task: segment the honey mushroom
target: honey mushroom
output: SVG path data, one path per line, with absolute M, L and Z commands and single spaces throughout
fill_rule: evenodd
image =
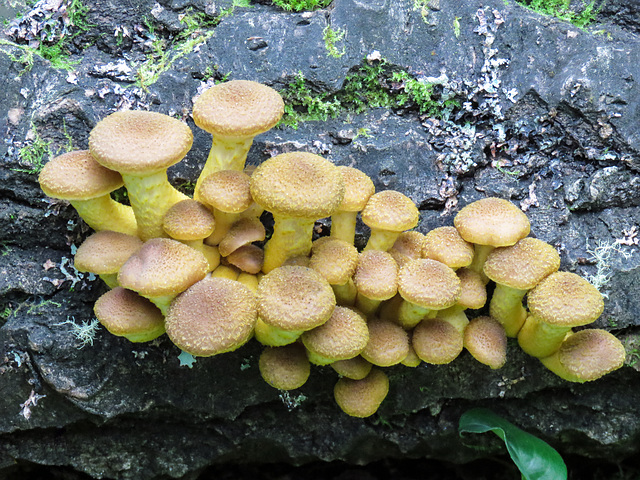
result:
M 426 239 L 425 235 L 417 231 L 405 231 L 400 234 L 388 252 L 394 259 L 399 267 L 401 267 L 406 263 L 411 260 L 423 258 L 423 251 Z
M 356 380 L 344 377 L 338 380 L 334 388 L 334 397 L 336 402 L 343 412 L 353 417 L 364 418 L 371 416 L 376 412 L 387 395 L 389 390 L 389 381 L 387 375 L 380 369 L 374 367 L 364 379 Z
M 492 369 L 499 369 L 506 363 L 507 343 L 507 336 L 501 323 L 490 317 L 486 316 L 482 316 L 473 319 L 469 322 L 464 331 L 463 345 L 476 360 L 483 364 L 487 365 Z
M 419 223 L 419 212 L 412 200 L 402 193 L 392 190 L 386 190 L 372 195 L 361 213 L 362 220 L 372 231 L 364 250 L 374 250 L 387 251 L 392 247 L 401 232 L 412 229 Z
M 353 278 L 354 283 L 357 289 L 356 302 L 355 307 L 367 317 L 375 315 L 383 301 L 391 299 L 397 292 L 398 278 L 398 268 L 396 262 L 389 253 L 377 250 L 363 251 L 359 256 L 358 261 Z
M 312 246 L 312 253 L 308 266 L 318 272 L 321 276 L 325 278 L 332 287 L 336 298 L 336 304 L 344 306 L 353 306 L 356 298 L 357 290 L 352 278 L 355 272 L 358 260 L 358 253 L 356 248 L 352 245 L 340 239 L 331 237 L 321 237 L 320 241 L 314 242 Z
M 262 352 L 259 359 L 259 369 L 261 376 L 266 383 L 275 388 L 281 390 L 291 390 L 299 388 L 305 384 L 310 375 L 310 363 L 306 355 L 304 347 L 298 343 L 293 343 L 288 345 L 275 347 L 266 347 Z
M 331 215 L 331 227 L 330 236 L 334 238 L 340 239 L 350 244 L 354 244 L 357 218 L 358 213 L 363 210 L 369 199 L 375 192 L 375 187 L 372 180 L 363 172 L 355 168 L 344 166 L 338 166 L 337 168 L 342 176 L 345 187 L 345 194 L 343 200 L 335 212 Z

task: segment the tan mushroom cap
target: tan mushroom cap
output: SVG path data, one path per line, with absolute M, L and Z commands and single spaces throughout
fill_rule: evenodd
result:
M 353 358 L 345 360 L 340 360 L 332 363 L 331 366 L 339 375 L 355 380 L 359 380 L 364 378 L 368 375 L 372 368 L 372 364 L 359 355 Z
M 422 254 L 424 258 L 429 258 L 443 263 L 454 269 L 467 266 L 472 263 L 474 255 L 474 247 L 472 243 L 468 242 L 462 238 L 455 227 L 449 226 L 444 226 L 433 229 L 425 235 L 424 248 Z
M 484 265 L 484 272 L 487 277 L 495 282 L 515 289 L 528 290 L 532 288 L 548 275 L 558 270 L 560 266 L 560 256 L 554 247 L 538 239 L 528 237 L 520 240 L 512 246 L 497 248 L 490 253 Z
M 225 257 L 242 246 L 258 241 L 264 241 L 266 234 L 264 226 L 258 218 L 242 218 L 233 223 L 224 239 L 223 238 L 218 247 L 221 255 Z
M 466 309 L 480 309 L 486 304 L 487 298 L 487 293 L 485 284 L 481 275 L 473 270 L 466 268 L 462 268 L 456 271 L 456 272 L 461 284 L 461 294 L 456 304 Z
M 184 351 L 195 356 L 210 356 L 235 350 L 251 338 L 257 317 L 256 297 L 253 292 L 239 282 L 225 278 L 209 277 L 194 284 L 176 298 L 169 308 L 166 319 L 166 331 L 173 343 Z
M 150 297 L 174 295 L 185 290 L 198 281 L 204 278 L 208 270 L 208 262 L 202 253 L 178 241 L 164 238 L 157 238 L 146 241 L 142 247 L 125 262 L 118 275 L 118 282 L 124 287 L 136 291 L 142 295 Z
M 100 275 L 117 273 L 125 262 L 137 251 L 142 247 L 143 243 L 138 237 L 117 232 L 104 230 L 92 234 L 78 247 L 74 259 L 74 265 L 77 270 L 83 272 L 91 272 Z
M 262 378 L 271 386 L 280 390 L 292 390 L 300 387 L 305 384 L 310 374 L 310 362 L 308 361 L 304 347 L 298 343 L 277 347 L 266 347 L 261 354 L 259 360 L 259 368 Z
M 315 219 L 328 217 L 338 208 L 344 197 L 345 187 L 339 170 L 329 161 L 317 155 L 304 152 L 291 152 L 278 155 L 267 160 L 257 167 L 252 176 L 250 190 L 254 201 L 268 211 L 281 216 Z
M 453 306 L 458 300 L 461 294 L 461 284 L 456 272 L 441 262 L 429 259 L 418 259 L 406 263 L 400 270 L 398 276 L 398 292 L 406 301 L 424 308 L 436 310 L 444 309 Z
M 378 409 L 388 394 L 389 388 L 389 381 L 387 376 L 381 369 L 373 368 L 365 378 L 360 380 L 355 380 L 344 377 L 338 380 L 334 388 L 334 397 L 337 404 L 347 415 L 360 418 L 365 418 L 374 414 Z
M 108 168 L 122 173 L 133 174 L 151 173 L 163 170 L 180 161 L 192 147 L 193 135 L 189 127 L 181 121 L 164 114 L 146 111 L 136 111 L 128 110 L 113 113 L 97 123 L 90 134 L 89 145 L 91 153 L 98 162 Z
M 209 236 L 213 232 L 215 225 L 214 217 L 211 211 L 203 204 L 195 200 L 187 199 L 174 204 L 165 214 L 163 218 L 163 229 L 169 236 L 177 240 L 187 241 L 191 241 L 203 239 Z
M 194 101 L 193 112 L 193 118 L 196 125 L 200 128 L 218 137 L 250 137 L 255 136 L 270 129 L 276 125 L 284 112 L 284 103 L 278 92 L 267 86 L 256 82 L 245 80 L 234 80 L 213 86 L 202 94 Z
M 345 194 L 343 200 L 338 209 L 347 212 L 358 212 L 364 209 L 369 199 L 375 192 L 375 187 L 370 177 L 360 170 L 351 167 L 343 166 L 338 166 L 337 168 L 343 179 L 345 187 Z
M 490 245 L 496 247 L 512 245 L 529 234 L 530 230 L 530 223 L 526 215 L 514 204 L 506 200 L 493 197 L 489 197 L 471 203 L 462 208 L 454 218 L 454 224 L 461 237 L 469 242 L 482 245 Z
M 405 231 L 400 234 L 393 245 L 388 251 L 393 257 L 398 265 L 402 266 L 406 261 L 421 258 L 426 238 L 423 234 L 417 231 Z
M 459 355 L 463 348 L 463 337 L 455 326 L 448 322 L 437 318 L 422 320 L 413 330 L 412 345 L 416 353 L 421 360 L 431 364 L 446 364 L 451 362 Z
M 585 329 L 572 334 L 565 339 L 557 352 L 550 357 L 540 360 L 557 374 L 566 380 L 582 383 L 595 380 L 621 367 L 624 363 L 626 354 L 624 346 L 613 334 L 601 329 Z M 556 362 L 560 368 L 551 368 L 550 362 Z
M 374 250 L 365 251 L 360 254 L 353 279 L 359 293 L 368 298 L 375 300 L 386 300 L 391 298 L 397 293 L 398 279 L 398 267 L 391 254 L 382 251 Z
M 126 337 L 131 341 L 150 341 L 164 333 L 164 317 L 158 308 L 147 299 L 130 290 L 121 287 L 117 287 L 100 296 L 94 306 L 94 313 L 99 322 L 113 335 Z
M 243 172 L 234 170 L 222 170 L 209 175 L 203 180 L 198 192 L 200 201 L 221 211 L 227 213 L 239 213 L 243 212 L 249 208 L 253 201 L 250 192 L 250 176 Z
M 258 287 L 258 308 L 260 318 L 267 324 L 286 331 L 306 331 L 321 325 L 329 319 L 335 307 L 335 295 L 329 283 L 311 268 L 300 266 L 284 266 L 274 269 L 262 278 Z
M 395 323 L 385 319 L 373 318 L 368 321 L 369 335 L 369 341 L 361 353 L 362 357 L 374 365 L 386 367 L 398 364 L 404 360 L 409 353 L 409 345 L 410 341 L 408 333 L 400 326 Z
M 540 320 L 546 323 L 558 326 L 567 327 L 582 326 L 593 322 L 602 314 L 604 307 L 603 297 L 593 285 L 579 275 L 569 272 L 554 272 L 544 279 L 528 293 L 527 303 L 531 313 Z
M 379 229 L 388 231 L 401 232 L 414 228 L 418 224 L 419 218 L 419 212 L 413 201 L 405 195 L 399 192 L 392 190 L 387 190 L 376 193 L 370 197 L 366 205 L 361 214 L 362 219 L 365 224 L 371 228 Z
M 464 336 L 464 346 L 475 359 L 493 369 L 501 368 L 506 363 L 507 343 L 507 339 L 504 327 L 498 321 L 487 316 L 481 316 L 471 320 L 465 329 Z
M 311 257 L 308 266 L 316 271 L 332 285 L 343 285 L 354 275 L 358 261 L 358 251 L 354 246 L 342 240 L 329 237 L 322 237 L 329 239 L 318 243 L 317 241 L 313 244 Z
M 119 173 L 104 167 L 97 162 L 88 150 L 82 150 L 65 153 L 54 158 L 45 165 L 40 173 L 38 180 L 43 191 L 49 197 L 68 200 L 84 200 L 106 195 L 124 185 L 122 177 Z
M 256 274 L 261 271 L 264 259 L 264 251 L 259 247 L 252 244 L 247 244 L 235 250 L 226 257 L 227 262 L 243 271 L 252 274 Z
M 304 345 L 313 355 L 310 360 L 315 363 L 323 365 L 337 361 L 349 359 L 359 355 L 369 341 L 369 334 L 366 320 L 361 314 L 349 308 L 337 306 L 328 320 L 322 325 L 302 334 L 301 338 Z

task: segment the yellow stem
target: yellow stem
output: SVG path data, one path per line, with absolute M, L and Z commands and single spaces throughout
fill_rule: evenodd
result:
M 95 231 L 109 230 L 127 234 L 134 236 L 138 236 L 138 229 L 135 216 L 132 208 L 114 201 L 108 194 L 88 200 L 74 200 L 70 201 L 71 204 L 87 224 Z
M 312 242 L 313 229 L 315 221 L 310 219 L 293 217 L 286 217 L 274 214 L 274 231 L 272 236 L 265 246 L 265 251 L 264 262 L 262 272 L 267 273 L 283 264 L 288 258 L 298 256 L 308 256 L 311 250 Z
M 331 228 L 330 235 L 331 237 L 343 240 L 350 244 L 354 244 L 356 227 L 357 212 L 336 211 L 331 217 Z
M 518 343 L 524 352 L 535 357 L 542 358 L 553 354 L 559 349 L 566 336 L 571 333 L 571 327 L 566 327 L 554 326 L 540 320 L 533 315 L 529 315 L 518 334 Z
M 490 304 L 490 316 L 502 324 L 505 329 L 507 337 L 514 338 L 518 336 L 518 333 L 522 327 L 527 317 L 527 313 L 522 303 L 522 301 L 528 290 L 522 290 L 513 288 L 497 283 Z

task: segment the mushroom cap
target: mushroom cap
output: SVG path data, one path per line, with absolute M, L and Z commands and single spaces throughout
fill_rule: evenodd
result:
M 169 236 L 177 240 L 188 241 L 203 239 L 212 234 L 215 226 L 215 220 L 211 211 L 203 204 L 195 200 L 189 199 L 185 199 L 171 206 L 165 214 L 163 218 L 163 229 Z
M 623 366 L 626 354 L 624 346 L 613 334 L 601 329 L 585 329 L 572 334 L 565 339 L 556 354 L 560 364 L 573 381 L 585 382 L 595 380 Z
M 527 294 L 527 303 L 531 313 L 540 320 L 549 324 L 564 327 L 582 326 L 593 322 L 603 313 L 604 303 L 601 293 L 588 281 L 576 274 L 569 272 L 562 272 L 558 271 L 551 274 L 544 279 Z
M 454 225 L 463 239 L 469 242 L 482 245 L 490 245 L 496 247 L 512 245 L 529 234 L 530 230 L 530 223 L 526 215 L 514 204 L 501 198 L 489 197 L 471 203 L 462 208 L 454 218 Z
M 159 309 L 147 299 L 133 291 L 120 287 L 110 290 L 97 299 L 94 306 L 94 313 L 99 322 L 111 333 L 117 336 L 133 337 L 146 334 L 148 332 L 157 332 L 160 336 L 164 331 L 164 317 Z
M 495 282 L 515 289 L 528 290 L 532 288 L 548 275 L 558 270 L 560 266 L 560 256 L 554 247 L 538 239 L 528 237 L 520 240 L 512 246 L 496 248 L 490 253 L 484 265 L 484 272 L 487 277 Z
M 375 250 L 368 250 L 360 253 L 353 280 L 359 293 L 368 298 L 375 300 L 386 300 L 391 298 L 397 293 L 398 277 L 398 267 L 392 256 L 387 252 Z
M 405 263 L 398 273 L 398 291 L 405 300 L 420 307 L 437 310 L 443 309 L 453 306 L 458 300 L 461 294 L 461 284 L 456 272 L 444 264 L 435 260 L 427 259 L 419 259 Z
M 54 158 L 45 165 L 40 173 L 38 180 L 43 191 L 49 197 L 68 200 L 85 200 L 106 195 L 124 185 L 121 174 L 117 172 L 104 167 L 97 162 L 88 150 L 82 150 L 65 153 Z
M 423 258 L 428 258 L 439 261 L 454 269 L 467 266 L 472 263 L 474 255 L 474 247 L 472 243 L 468 242 L 462 238 L 455 227 L 451 226 L 445 226 L 433 229 L 425 235 L 424 248 L 422 254 Z
M 81 272 L 91 272 L 100 275 L 117 273 L 125 262 L 137 251 L 142 247 L 143 243 L 138 237 L 117 232 L 103 230 L 92 234 L 78 247 L 74 259 L 74 265 L 77 270 Z
M 298 266 L 283 266 L 275 269 L 263 276 L 258 286 L 258 309 L 260 318 L 269 325 L 274 326 L 286 331 L 306 331 L 321 325 L 329 319 L 335 307 L 335 295 L 329 283 L 316 272 L 308 267 Z
M 419 212 L 415 204 L 409 197 L 399 192 L 392 190 L 387 190 L 376 193 L 370 197 L 365 207 L 361 213 L 362 221 L 371 228 L 396 232 L 402 232 L 413 228 L 418 224 L 419 218 Z
M 312 254 L 308 266 L 316 271 L 332 285 L 344 285 L 354 275 L 358 261 L 358 251 L 354 246 L 343 240 L 324 236 L 330 240 L 319 242 L 314 242 L 312 249 Z
M 368 375 L 372 368 L 372 364 L 359 355 L 356 357 L 344 360 L 339 360 L 331 363 L 331 367 L 340 375 L 351 379 L 358 380 L 365 378 Z
M 242 218 L 233 223 L 226 235 L 221 241 L 218 247 L 221 255 L 225 257 L 242 246 L 258 241 L 264 241 L 266 234 L 264 226 L 258 218 L 251 218 Z
M 318 219 L 330 216 L 339 206 L 344 197 L 345 187 L 339 170 L 329 161 L 317 155 L 305 152 L 291 152 L 278 155 L 267 160 L 258 166 L 251 177 L 250 191 L 254 201 L 268 211 L 278 215 L 314 219 Z
M 252 274 L 256 274 L 261 271 L 264 261 L 264 251 L 259 247 L 252 244 L 244 245 L 230 253 L 226 258 L 227 262 L 245 272 Z
M 456 272 L 461 284 L 461 294 L 456 304 L 468 309 L 480 309 L 486 304 L 487 296 L 486 285 L 481 275 L 476 271 L 466 268 L 462 268 L 456 271 Z
M 194 101 L 192 117 L 197 126 L 217 137 L 253 137 L 270 129 L 277 124 L 284 112 L 284 103 L 279 93 L 270 87 L 253 81 L 243 80 L 234 80 L 216 85 L 207 90 Z
M 409 353 L 409 335 L 403 328 L 394 322 L 385 319 L 375 318 L 371 318 L 368 323 L 369 333 L 369 340 L 366 346 L 361 353 L 362 357 L 374 365 L 385 367 L 395 365 L 403 361 Z
M 465 329 L 464 336 L 464 346 L 476 360 L 494 369 L 500 368 L 506 363 L 507 343 L 507 339 L 504 327 L 496 320 L 487 316 L 481 316 L 471 320 Z
M 425 235 L 417 231 L 407 231 L 400 233 L 393 245 L 388 251 L 393 257 L 398 265 L 402 266 L 405 262 L 409 260 L 421 258 L 425 240 Z
M 337 306 L 329 319 L 322 325 L 302 334 L 301 339 L 306 348 L 311 352 L 323 358 L 330 359 L 327 363 L 339 360 L 344 360 L 352 358 L 360 354 L 369 341 L 369 334 L 366 320 L 361 314 L 349 308 Z
M 196 356 L 210 356 L 235 350 L 251 338 L 257 317 L 256 297 L 251 290 L 239 282 L 220 277 L 207 277 L 194 284 L 182 293 L 171 303 L 166 316 L 166 328 L 167 334 L 174 344 L 186 352 Z
M 345 187 L 345 194 L 343 200 L 338 209 L 338 210 L 348 212 L 358 212 L 364 209 L 369 199 L 375 192 L 375 187 L 370 177 L 360 170 L 351 167 L 343 166 L 338 166 L 337 168 L 343 179 Z
M 208 270 L 208 262 L 202 253 L 178 241 L 165 238 L 156 238 L 146 241 L 143 246 L 127 260 L 120 270 L 118 280 L 121 286 L 135 291 L 144 296 L 153 297 L 172 295 L 182 292 L 198 281 L 204 278 Z
M 389 381 L 387 375 L 380 369 L 372 368 L 368 375 L 359 381 L 344 377 L 338 380 L 334 388 L 334 398 L 339 407 L 347 414 L 354 417 L 363 418 L 369 417 L 375 413 L 387 395 L 389 390 Z
M 151 173 L 161 171 L 178 162 L 185 156 L 192 146 L 193 134 L 186 124 L 170 116 L 155 112 L 126 110 L 113 113 L 98 122 L 91 132 L 89 139 L 89 148 L 96 161 L 108 168 L 122 173 L 135 174 Z
M 300 387 L 305 384 L 310 374 L 310 362 L 308 361 L 304 347 L 298 343 L 294 343 L 288 345 L 276 347 L 266 347 L 261 354 L 259 360 L 259 369 L 262 377 L 269 385 L 280 390 L 292 390 Z
M 438 318 L 422 320 L 413 330 L 412 345 L 416 353 L 421 360 L 431 364 L 446 364 L 451 362 L 459 355 L 463 348 L 463 337 L 456 327 L 450 323 Z
M 253 201 L 250 191 L 250 176 L 241 171 L 231 170 L 222 170 L 208 175 L 203 181 L 199 188 L 198 193 L 200 200 L 204 203 L 226 213 L 241 213 L 248 209 Z

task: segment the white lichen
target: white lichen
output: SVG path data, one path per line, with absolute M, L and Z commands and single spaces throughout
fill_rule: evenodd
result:
M 589 260 L 595 265 L 596 270 L 594 274 L 589 274 L 585 275 L 586 280 L 590 282 L 594 287 L 600 291 L 604 298 L 608 298 L 608 294 L 604 289 L 611 279 L 612 275 L 612 262 L 615 255 L 620 255 L 623 259 L 628 259 L 632 256 L 633 252 L 624 248 L 625 244 L 621 241 L 611 241 L 597 240 L 595 248 L 592 249 L 587 243 L 586 251 L 590 256 Z
M 80 324 L 76 323 L 74 317 L 67 317 L 66 321 L 53 325 L 56 326 L 61 326 L 67 324 L 71 325 L 71 334 L 79 343 L 78 349 L 81 349 L 88 345 L 93 346 L 96 335 L 100 325 L 99 321 L 97 319 L 85 320 Z

